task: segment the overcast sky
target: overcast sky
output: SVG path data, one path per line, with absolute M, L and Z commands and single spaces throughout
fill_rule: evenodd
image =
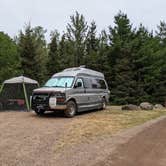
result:
M 70 20 L 69 16 L 74 14 L 75 11 L 77 11 L 85 16 L 86 20 L 89 22 L 95 20 L 98 27 L 98 31 L 100 31 L 105 28 L 106 30 L 109 25 L 113 25 L 113 17 L 117 14 L 119 10 L 127 14 L 134 26 L 138 26 L 141 22 L 145 26 L 150 30 L 152 29 L 156 29 L 156 25 L 159 24 L 160 20 L 166 20 L 166 0 L 105 0 L 0 0 L 0 31 L 3 31 L 13 37 L 17 34 L 19 30 L 23 28 L 25 24 L 30 21 L 32 26 L 36 26 L 40 25 L 48 30 L 47 39 L 50 31 L 56 29 L 60 32 L 64 31 L 67 24 Z

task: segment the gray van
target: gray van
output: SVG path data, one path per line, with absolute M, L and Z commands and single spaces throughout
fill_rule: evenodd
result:
M 102 73 L 83 67 L 76 67 L 74 68 L 70 68 L 63 70 L 63 71 L 52 76 L 52 78 L 48 80 L 44 86 L 40 88 L 34 90 L 33 93 L 31 100 L 31 106 L 34 111 L 38 114 L 40 115 L 44 113 L 45 111 L 64 110 L 65 116 L 68 117 L 73 117 L 76 113 L 77 112 L 85 111 L 95 109 L 105 109 L 106 105 L 106 104 L 109 100 L 109 94 L 110 92 L 107 84 Z

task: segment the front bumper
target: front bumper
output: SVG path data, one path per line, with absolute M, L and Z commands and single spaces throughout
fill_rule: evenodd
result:
M 57 105 L 52 109 L 50 110 L 64 110 L 68 107 L 65 105 Z
M 34 110 L 38 109 L 42 109 L 46 111 L 61 110 L 65 110 L 67 106 L 66 105 L 65 96 L 61 96 L 57 94 L 56 93 L 57 97 L 56 95 L 55 97 L 50 94 L 45 93 L 47 94 L 41 93 L 43 94 L 33 94 L 31 102 L 31 108 Z
M 35 104 L 37 105 L 32 105 L 32 108 L 33 110 L 38 109 L 42 109 L 46 111 L 50 111 L 51 109 L 51 111 L 56 110 L 64 110 L 68 107 L 65 105 L 57 105 L 53 108 L 51 108 L 47 105 L 43 104 Z

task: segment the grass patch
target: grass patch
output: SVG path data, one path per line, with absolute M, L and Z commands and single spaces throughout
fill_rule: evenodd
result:
M 86 115 L 86 114 L 76 117 L 75 118 L 68 127 L 67 133 L 66 131 L 64 137 L 59 143 L 59 148 L 62 148 L 67 145 L 71 145 L 79 143 L 86 142 L 86 143 L 98 138 L 102 139 L 103 138 L 109 136 L 111 136 L 121 130 L 135 126 L 143 123 L 149 120 L 154 119 L 161 116 L 166 115 L 166 110 L 161 110 L 141 111 L 129 111 L 113 110 L 110 106 L 107 110 L 103 111 L 96 112 L 90 113 Z

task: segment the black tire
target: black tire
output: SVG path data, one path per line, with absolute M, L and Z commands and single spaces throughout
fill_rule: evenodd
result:
M 68 101 L 67 103 L 67 107 L 65 111 L 64 112 L 64 113 L 66 117 L 70 118 L 74 117 L 77 111 L 77 106 L 75 102 L 73 101 Z
M 44 115 L 45 111 L 46 110 L 40 109 L 36 109 L 34 110 L 37 115 Z
M 4 104 L 0 103 L 0 110 L 3 110 L 3 105 Z
M 105 110 L 106 108 L 106 99 L 104 97 L 102 100 L 102 106 L 101 110 Z

